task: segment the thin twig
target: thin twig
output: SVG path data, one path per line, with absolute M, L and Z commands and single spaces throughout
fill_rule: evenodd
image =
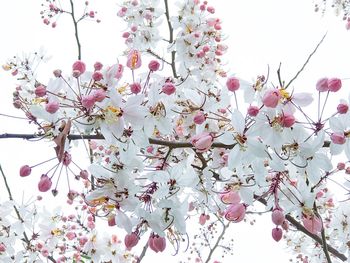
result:
M 310 54 L 305 62 L 301 68 L 296 74 L 289 82 L 285 87 L 286 90 L 290 85 L 299 75 L 304 69 L 309 62 L 312 56 L 315 54 L 319 47 L 321 45 L 327 34 L 327 32 L 322 38 L 320 42 L 318 43 L 316 47 L 311 54 Z
M 168 1 L 166 0 L 164 0 L 165 8 L 165 13 L 169 30 L 169 43 L 172 45 L 174 41 L 173 36 L 173 29 L 172 25 L 170 21 L 170 17 L 169 10 Z M 171 53 L 171 66 L 174 78 L 178 78 L 176 70 L 175 59 L 176 51 L 173 50 Z
M 71 14 L 70 12 L 73 21 L 75 33 L 75 37 L 78 49 L 78 58 L 80 61 L 81 57 L 81 46 L 78 33 L 78 20 L 77 22 L 75 16 L 74 11 L 74 7 L 73 0 L 70 0 L 71 8 Z
M 142 251 L 140 255 L 137 260 L 137 263 L 140 263 L 144 257 L 148 248 L 148 243 L 146 243 L 145 246 L 144 246 Z

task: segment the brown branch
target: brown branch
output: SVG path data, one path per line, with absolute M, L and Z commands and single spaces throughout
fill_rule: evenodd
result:
M 148 248 L 148 243 L 146 243 L 145 246 L 144 246 L 142 251 L 140 255 L 137 259 L 137 263 L 140 263 L 144 257 Z
M 323 242 L 322 238 L 315 234 L 310 233 L 303 225 L 290 215 L 288 214 L 285 216 L 287 221 L 291 223 L 298 231 L 300 231 L 311 238 L 322 246 Z M 347 258 L 344 254 L 341 253 L 335 248 L 325 242 L 325 246 L 329 252 L 333 254 L 333 256 L 337 257 L 338 258 L 344 262 L 348 259 Z M 267 205 L 267 201 L 265 199 L 258 196 L 254 196 L 254 198 L 264 205 Z
M 73 21 L 75 33 L 75 37 L 78 49 L 78 60 L 82 59 L 81 58 L 81 46 L 78 33 L 78 20 L 77 22 L 75 17 L 74 10 L 74 5 L 72 0 L 70 0 L 71 8 L 71 14 L 70 12 Z
M 169 30 L 169 42 L 170 44 L 174 44 L 173 33 L 173 28 L 170 21 L 170 17 L 169 10 L 168 1 L 166 0 L 164 0 L 165 8 L 165 13 Z M 176 51 L 172 51 L 171 54 L 171 66 L 174 78 L 178 78 L 176 70 L 175 59 Z

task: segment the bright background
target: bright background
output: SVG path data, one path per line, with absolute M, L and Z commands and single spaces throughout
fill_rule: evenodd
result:
M 350 62 L 348 50 L 350 42 L 350 32 L 345 30 L 345 22 L 339 17 L 335 17 L 331 10 L 324 16 L 315 12 L 312 0 L 213 0 L 208 3 L 215 5 L 216 13 L 223 22 L 223 29 L 227 36 L 225 43 L 230 47 L 225 56 L 230 62 L 227 67 L 231 72 L 246 80 L 251 80 L 259 75 L 266 74 L 268 64 L 270 68 L 270 82 L 277 84 L 275 72 L 282 61 L 282 77 L 287 81 L 291 79 L 326 32 L 327 36 L 320 48 L 299 78 L 294 83 L 295 90 L 312 92 L 318 79 L 323 76 L 346 78 L 350 77 Z M 38 50 L 43 45 L 53 57 L 47 65 L 40 70 L 51 74 L 52 70 L 58 68 L 69 70 L 76 57 L 76 45 L 69 16 L 62 15 L 58 21 L 55 30 L 43 24 L 40 17 L 41 1 L 35 0 L 11 0 L 2 5 L 0 20 L 1 47 L 0 52 L 0 64 L 6 62 L 7 58 L 17 54 Z M 125 26 L 115 14 L 119 8 L 115 1 L 91 1 L 91 7 L 98 11 L 98 16 L 103 22 L 99 24 L 86 21 L 81 24 L 81 36 L 83 59 L 91 66 L 97 59 L 106 64 L 112 64 L 125 48 L 120 37 Z M 291 257 L 284 248 L 285 242 L 275 243 L 271 237 L 271 230 L 273 226 L 268 217 L 258 217 L 254 227 L 240 223 L 231 226 L 230 234 L 226 239 L 234 238 L 234 256 L 225 258 L 224 262 L 267 262 L 274 263 L 287 262 Z M 0 140 L 0 162 L 7 176 L 16 200 L 20 202 L 36 195 L 37 184 L 40 175 L 34 175 L 20 180 L 17 172 L 22 164 L 35 164 L 54 155 L 52 144 L 27 142 L 17 139 Z M 7 72 L 0 70 L 0 113 L 21 116 L 21 112 L 15 110 L 12 106 L 12 95 L 15 85 L 15 79 Z M 23 133 L 33 131 L 28 125 L 26 121 L 7 118 L 0 116 L 0 133 Z M 43 196 L 49 207 L 54 207 L 61 199 L 54 199 L 49 192 Z M 157 255 L 158 259 L 164 258 L 169 262 L 178 262 L 180 257 Z M 156 259 L 153 252 L 148 251 L 143 262 L 151 262 Z M 0 179 L 0 200 L 6 200 L 7 196 Z M 349 81 L 343 80 L 343 93 L 347 97 L 345 90 L 349 88 Z M 82 162 L 86 161 L 86 157 L 82 157 Z M 219 254 L 214 259 L 220 260 Z

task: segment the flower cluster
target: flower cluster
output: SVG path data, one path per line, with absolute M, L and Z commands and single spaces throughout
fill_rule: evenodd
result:
M 35 77 L 33 63 L 10 60 L 4 67 L 22 80 L 13 94 L 13 105 L 21 110 L 38 129 L 37 135 L 52 140 L 54 144 L 56 165 L 37 179 L 39 191 L 57 193 L 52 181 L 60 178 L 61 170 L 83 182 L 84 209 L 89 208 L 88 233 L 94 237 L 83 238 L 83 234 L 71 231 L 80 219 L 75 217 L 59 218 L 59 227 L 56 222 L 43 227 L 56 248 L 62 245 L 55 238 L 64 236 L 71 241 L 78 242 L 74 252 L 77 258 L 87 255 L 96 261 L 102 254 L 106 258 L 110 253 L 96 247 L 107 247 L 97 244 L 93 217 L 104 218 L 109 226 L 123 228 L 127 233 L 124 238 L 125 249 L 130 250 L 136 246 L 143 235 L 149 235 L 147 246 L 157 253 L 165 250 L 168 241 L 179 244 L 188 231 L 186 224 L 196 210 L 200 225 L 205 225 L 212 214 L 225 226 L 224 220 L 237 223 L 245 220 L 248 213 L 254 211 L 256 203 L 261 202 L 271 214 L 273 240 L 280 241 L 284 235 L 288 241 L 294 228 L 301 229 L 313 239 L 304 242 L 305 236 L 295 237 L 291 243 L 295 248 L 303 242 L 303 253 L 308 251 L 307 247 L 314 242 L 321 248 L 326 241 L 335 246 L 340 254 L 347 254 L 350 248 L 331 238 L 337 237 L 346 243 L 350 232 L 348 228 L 339 231 L 347 219 L 342 209 L 337 211 L 326 184 L 337 174 L 349 170 L 346 166 L 350 157 L 350 117 L 348 101 L 341 100 L 337 108 L 324 112 L 329 96 L 336 96 L 344 84 L 338 77 L 322 78 L 313 87 L 314 93 L 298 92 L 298 87 L 292 87 L 294 78 L 289 82 L 270 83 L 267 76 L 259 76 L 252 84 L 224 71 L 222 58 L 226 52 L 220 18 L 214 17 L 215 9 L 206 1 L 188 0 L 178 4 L 177 16 L 170 16 L 167 0 L 161 8 L 159 1 L 141 1 L 133 0 L 122 3 L 118 14 L 127 24 L 128 30 L 123 33 L 127 46 L 124 58 L 111 65 L 100 63 L 88 64 L 80 59 L 72 62 L 72 68 L 68 70 L 55 69 L 49 82 L 42 82 Z M 76 157 L 71 150 L 73 139 L 91 139 L 87 148 L 93 164 L 81 169 L 74 161 Z M 20 168 L 20 175 L 26 179 L 33 177 L 38 165 L 26 164 Z M 170 39 L 162 40 L 157 28 L 163 21 L 168 25 Z M 169 44 L 166 50 L 170 56 L 160 56 L 154 52 L 164 41 Z M 314 94 L 318 97 L 315 117 L 304 109 L 313 103 Z M 347 159 L 335 168 L 332 161 L 335 156 L 344 152 Z M 46 243 L 38 244 L 41 253 L 53 255 L 55 251 L 46 249 Z M 68 196 L 71 202 L 80 194 L 69 187 Z M 117 251 L 118 242 L 109 241 L 107 251 Z M 323 257 L 324 249 L 315 252 Z

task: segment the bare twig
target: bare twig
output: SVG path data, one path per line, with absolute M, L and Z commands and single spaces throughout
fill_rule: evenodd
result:
M 78 22 L 75 17 L 74 8 L 73 0 L 70 0 L 71 8 L 71 14 L 70 12 L 73 21 L 75 33 L 75 37 L 77 45 L 78 51 L 78 58 L 80 61 L 81 57 L 81 46 L 78 33 Z
M 148 243 L 146 243 L 145 246 L 144 246 L 142 251 L 140 255 L 137 260 L 137 263 L 140 263 L 144 257 L 148 248 Z
M 166 9 L 165 12 L 166 17 L 169 30 L 169 42 L 171 45 L 174 44 L 173 33 L 173 28 L 170 21 L 170 16 L 168 2 L 167 0 L 164 0 L 165 8 Z M 173 50 L 171 53 L 171 66 L 174 78 L 178 78 L 176 70 L 175 59 L 176 51 Z

